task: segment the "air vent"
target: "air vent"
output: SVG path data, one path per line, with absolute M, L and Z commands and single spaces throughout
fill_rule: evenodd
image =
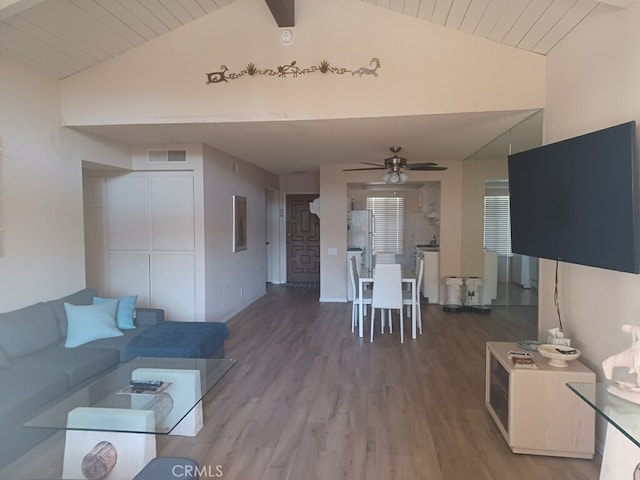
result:
M 186 163 L 186 150 L 149 150 L 148 153 L 148 163 Z

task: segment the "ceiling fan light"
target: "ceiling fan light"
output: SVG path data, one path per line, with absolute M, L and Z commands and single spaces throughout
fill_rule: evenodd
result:
M 401 179 L 400 175 L 396 172 L 392 172 L 389 177 L 389 182 L 392 183 L 400 183 Z
M 408 177 L 406 174 L 401 172 L 399 175 L 400 179 L 399 183 L 405 183 L 407 181 Z
M 389 173 L 385 173 L 382 178 L 385 183 L 391 183 L 390 176 L 392 175 Z

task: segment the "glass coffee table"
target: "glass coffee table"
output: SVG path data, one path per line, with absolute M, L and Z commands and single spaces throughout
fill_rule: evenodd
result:
M 27 427 L 66 430 L 63 478 L 102 478 L 93 471 L 108 469 L 109 479 L 131 479 L 156 455 L 155 440 L 157 434 L 195 436 L 203 426 L 202 399 L 235 364 L 234 359 L 170 358 L 140 357 L 128 363 L 122 364 L 93 383 L 69 394 L 54 405 L 30 418 L 23 426 Z M 153 385 L 161 384 L 153 391 Z

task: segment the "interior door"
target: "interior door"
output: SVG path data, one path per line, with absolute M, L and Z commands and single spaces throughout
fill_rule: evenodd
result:
M 319 283 L 320 279 L 320 228 L 318 216 L 310 212 L 309 205 L 319 195 L 309 194 L 294 194 L 286 196 L 286 227 L 287 275 L 287 283 Z

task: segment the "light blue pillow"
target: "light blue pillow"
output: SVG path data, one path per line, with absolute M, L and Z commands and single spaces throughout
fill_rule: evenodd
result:
M 137 300 L 137 295 L 133 296 L 130 296 L 118 298 L 109 298 L 93 297 L 93 303 L 94 305 L 112 301 L 117 301 L 118 303 L 116 319 L 117 326 L 120 330 L 135 329 L 134 319 L 135 317 L 135 308 Z
M 69 348 L 73 348 L 92 341 L 100 339 L 121 336 L 124 334 L 117 328 L 116 319 L 117 301 L 112 301 L 97 305 L 73 305 L 65 302 L 64 306 L 67 317 L 67 336 L 65 342 L 65 347 Z

